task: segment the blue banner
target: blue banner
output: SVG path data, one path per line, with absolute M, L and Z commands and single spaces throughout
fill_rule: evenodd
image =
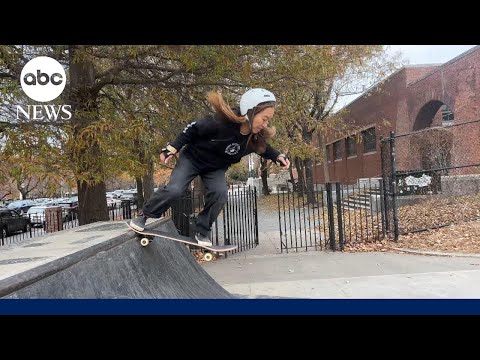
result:
M 0 299 L 0 315 L 476 315 L 480 314 L 480 300 L 474 299 L 169 299 L 165 300 L 143 299 L 138 300 L 132 299 L 64 299 Z

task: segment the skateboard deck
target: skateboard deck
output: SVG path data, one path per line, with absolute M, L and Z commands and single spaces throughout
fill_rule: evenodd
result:
M 189 237 L 184 236 L 180 235 L 173 235 L 169 233 L 158 230 L 146 229 L 143 231 L 139 231 L 131 227 L 129 223 L 126 223 L 130 229 L 138 234 L 146 236 L 140 240 L 142 246 L 147 246 L 153 239 L 155 237 L 171 240 L 202 248 L 216 252 L 225 252 L 235 250 L 239 247 L 236 245 L 217 245 L 207 246 L 198 244 L 196 240 Z

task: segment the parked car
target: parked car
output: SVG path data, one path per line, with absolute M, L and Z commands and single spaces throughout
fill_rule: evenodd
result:
M 26 215 L 30 220 L 32 226 L 39 225 L 40 225 L 45 228 L 45 223 L 46 219 L 45 212 L 46 209 L 51 207 L 53 206 L 41 205 L 39 206 L 34 206 L 29 209 Z M 62 210 L 62 218 L 63 222 L 65 222 L 69 220 L 71 215 L 64 207 Z M 57 206 L 61 206 L 59 205 L 55 205 L 55 207 Z
M 37 205 L 36 201 L 30 200 L 16 200 L 18 201 L 14 201 L 7 205 L 8 209 L 16 211 L 22 215 L 26 214 L 29 209 L 33 206 Z
M 17 211 L 6 208 L 0 208 L 0 221 L 1 237 L 4 238 L 13 233 L 20 231 L 26 232 L 30 231 L 31 224 L 29 219 L 21 215 Z
M 137 192 L 125 192 L 121 195 L 120 199 L 121 201 L 125 201 L 129 202 L 135 206 L 138 204 L 138 197 Z
M 30 208 L 27 212 L 26 217 L 28 217 L 32 226 L 39 225 L 43 227 L 45 227 L 45 209 L 48 207 L 44 205 L 39 205 L 41 206 L 34 206 Z

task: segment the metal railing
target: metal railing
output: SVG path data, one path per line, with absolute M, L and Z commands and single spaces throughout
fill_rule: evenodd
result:
M 78 217 L 78 213 L 76 208 L 72 209 L 63 208 L 60 213 L 54 213 L 47 211 L 35 214 L 25 214 L 20 219 L 16 218 L 0 218 L 0 246 L 14 243 L 35 237 L 43 236 L 49 233 L 74 228 L 79 226 Z M 110 221 L 129 219 L 137 215 L 137 208 L 132 201 L 123 201 L 107 207 Z M 23 221 L 21 226 L 14 224 Z
M 317 184 L 314 188 L 313 196 L 308 197 L 292 191 L 287 187 L 285 191 L 277 192 L 279 226 L 280 230 L 280 246 L 281 252 L 292 250 L 296 252 L 302 250 L 306 251 L 310 249 L 319 250 L 343 250 L 346 243 L 373 242 L 384 238 L 385 232 L 383 213 L 382 191 L 381 183 L 365 183 L 361 185 L 343 185 L 336 183 Z
M 473 204 L 478 203 L 480 184 L 480 120 L 464 122 L 457 120 L 454 125 L 431 127 L 414 132 L 399 134 L 391 132 L 390 136 L 381 140 L 382 175 L 385 190 L 384 211 L 386 233 L 397 242 L 399 235 L 435 229 L 465 221 L 479 220 L 475 211 L 469 211 Z M 416 221 L 411 221 L 413 213 Z M 424 222 L 418 219 L 424 217 Z
M 210 238 L 215 245 L 238 245 L 238 249 L 232 252 L 243 251 L 258 246 L 258 219 L 257 196 L 256 187 L 248 187 L 237 187 L 233 190 L 229 192 L 227 201 L 222 211 L 212 226 L 210 234 Z M 202 211 L 205 198 L 203 193 L 192 191 L 173 204 L 169 212 L 178 230 L 181 235 L 193 237 L 195 221 L 199 213 Z

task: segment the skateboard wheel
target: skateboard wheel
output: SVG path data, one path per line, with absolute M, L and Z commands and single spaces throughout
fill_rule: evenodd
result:
M 211 261 L 213 259 L 213 255 L 210 253 L 205 253 L 204 256 L 204 260 L 207 261 Z
M 140 244 L 145 247 L 146 246 L 149 244 L 149 239 L 147 238 L 143 238 L 140 240 Z

